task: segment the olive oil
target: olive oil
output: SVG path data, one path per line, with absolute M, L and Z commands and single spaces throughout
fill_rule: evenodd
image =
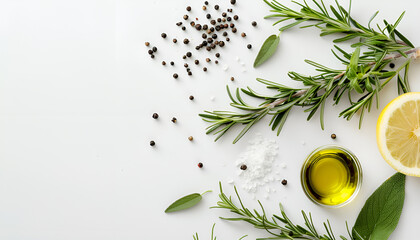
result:
M 313 201 L 321 205 L 334 206 L 341 206 L 347 203 L 353 199 L 357 193 L 361 185 L 362 175 L 360 164 L 355 156 L 350 152 L 344 148 L 332 145 L 328 145 L 317 149 L 309 155 L 302 168 L 301 177 L 302 185 L 307 196 Z

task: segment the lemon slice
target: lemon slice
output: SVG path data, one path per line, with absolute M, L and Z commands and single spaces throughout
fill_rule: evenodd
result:
M 401 95 L 392 101 L 384 108 L 379 117 L 377 124 L 377 142 L 380 152 L 385 160 L 396 170 L 407 175 L 416 176 L 420 177 L 420 92 L 413 92 Z

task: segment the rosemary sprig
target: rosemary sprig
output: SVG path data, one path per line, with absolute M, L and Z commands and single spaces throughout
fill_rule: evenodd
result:
M 212 227 L 211 233 L 211 237 L 210 240 L 216 240 L 216 237 L 214 233 L 215 223 L 214 223 Z M 199 236 L 198 233 L 195 233 L 193 236 L 193 240 L 199 240 Z M 241 240 L 248 236 L 249 235 L 245 235 L 240 238 L 237 240 Z
M 252 211 L 245 207 L 235 186 L 235 193 L 240 204 L 238 207 L 232 200 L 232 197 L 227 197 L 224 193 L 220 182 L 219 184 L 220 188 L 220 193 L 219 195 L 220 201 L 217 202 L 217 206 L 211 208 L 217 208 L 226 209 L 233 213 L 239 215 L 238 217 L 228 218 L 221 217 L 221 219 L 232 221 L 244 221 L 252 225 L 256 228 L 266 230 L 273 237 L 263 238 L 259 238 L 256 240 L 281 239 L 297 239 L 320 240 L 336 240 L 329 221 L 323 223 L 326 233 L 327 234 L 320 234 L 316 229 L 313 222 L 311 214 L 307 214 L 302 210 L 302 214 L 305 222 L 304 226 L 296 225 L 290 220 L 284 211 L 283 207 L 280 203 L 280 208 L 281 216 L 275 214 L 268 218 L 260 201 L 257 201 L 261 207 L 261 212 L 254 209 Z M 354 239 L 349 229 L 346 223 L 350 239 Z M 343 240 L 348 240 L 343 236 L 339 236 Z
M 336 7 L 330 6 L 329 12 L 322 0 L 313 2 L 319 10 L 311 8 L 304 0 L 304 4 L 293 2 L 301 7 L 300 11 L 295 11 L 275 1 L 269 2 L 265 0 L 274 13 L 266 18 L 280 18 L 274 25 L 289 20 L 293 22 L 280 28 L 280 32 L 307 22 L 311 23 L 300 28 L 315 27 L 321 29 L 321 36 L 332 34 L 340 34 L 344 35 L 334 40 L 335 44 L 356 38 L 360 41 L 351 45 L 355 50 L 350 53 L 335 45 L 332 53 L 345 67 L 341 69 L 334 69 L 310 60 L 305 60 L 306 63 L 314 67 L 318 74 L 309 76 L 291 71 L 287 74 L 291 79 L 302 83 L 303 87 L 299 88 L 294 88 L 263 79 L 256 79 L 261 83 L 265 84 L 268 89 L 272 89 L 277 92 L 272 95 L 265 95 L 257 93 L 249 87 L 236 90 L 234 95 L 227 89 L 231 102 L 231 106 L 240 110 L 240 112 L 222 111 L 207 111 L 199 116 L 211 124 L 207 129 L 207 134 L 212 133 L 217 135 L 215 142 L 235 125 L 245 125 L 233 142 L 235 143 L 256 123 L 267 115 L 271 116 L 270 127 L 279 134 L 291 109 L 295 106 L 302 106 L 309 114 L 307 120 L 311 119 L 319 109 L 321 129 L 324 129 L 324 111 L 326 99 L 333 95 L 334 104 L 338 104 L 346 92 L 350 106 L 342 111 L 339 116 L 349 120 L 360 111 L 359 129 L 361 126 L 365 111 L 370 111 L 374 99 L 378 108 L 379 101 L 379 92 L 392 78 L 397 77 L 398 93 L 410 91 L 407 74 L 410 63 L 413 59 L 420 57 L 420 50 L 414 47 L 409 40 L 396 30 L 404 14 L 404 12 L 393 25 L 385 21 L 383 30 L 378 24 L 376 31 L 370 25 L 378 12 L 374 13 L 366 28 L 360 24 L 350 16 L 350 7 L 348 12 L 336 1 Z M 404 58 L 405 62 L 395 70 L 388 71 L 384 69 L 391 61 L 398 58 Z M 248 104 L 243 100 L 241 93 L 261 100 L 261 104 L 254 106 Z M 358 100 L 353 100 L 355 94 Z

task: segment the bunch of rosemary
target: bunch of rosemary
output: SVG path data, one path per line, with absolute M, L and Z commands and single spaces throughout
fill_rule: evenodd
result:
M 318 74 L 311 76 L 295 72 L 289 72 L 288 76 L 293 80 L 301 82 L 303 86 L 299 88 L 290 87 L 274 82 L 262 79 L 256 79 L 268 88 L 277 91 L 272 95 L 265 95 L 257 93 L 249 87 L 236 90 L 233 95 L 227 86 L 227 91 L 232 102 L 231 106 L 243 111 L 238 112 L 224 111 L 207 111 L 199 116 L 211 124 L 207 129 L 207 134 L 212 133 L 217 134 L 216 141 L 235 125 L 243 125 L 242 130 L 232 143 L 236 143 L 253 125 L 266 116 L 271 116 L 270 127 L 279 134 L 291 109 L 295 106 L 302 106 L 309 114 L 307 120 L 311 119 L 319 109 L 321 128 L 324 129 L 324 111 L 326 99 L 332 95 L 334 104 L 338 104 L 344 95 L 348 95 L 350 106 L 342 111 L 339 116 L 349 120 L 354 116 L 356 112 L 360 112 L 359 129 L 361 126 L 365 111 L 370 111 L 374 100 L 378 109 L 379 92 L 390 80 L 397 76 L 398 93 L 410 91 L 407 75 L 411 61 L 420 57 L 420 48 L 415 48 L 413 44 L 396 29 L 405 14 L 403 12 L 394 24 L 384 21 L 384 28 L 378 26 L 375 30 L 370 24 L 379 12 L 377 12 L 372 16 L 367 26 L 363 26 L 350 16 L 351 0 L 348 12 L 336 0 L 336 6 L 329 6 L 329 11 L 323 1 L 312 0 L 316 9 L 306 3 L 292 2 L 301 7 L 300 11 L 296 11 L 274 0 L 270 2 L 264 0 L 271 8 L 273 13 L 265 18 L 280 18 L 274 25 L 287 21 L 292 22 L 280 28 L 280 32 L 307 23 L 300 28 L 317 27 L 321 32 L 321 36 L 336 34 L 342 35 L 335 39 L 333 43 L 344 42 L 355 39 L 359 39 L 358 43 L 350 44 L 354 52 L 348 52 L 335 45 L 331 53 L 345 66 L 340 69 L 334 69 L 310 60 L 305 60 L 306 63 L 314 67 Z M 254 66 L 261 64 L 273 54 L 279 41 L 279 36 L 272 35 L 264 43 L 255 61 Z M 262 100 L 259 106 L 253 106 L 243 101 L 242 94 Z M 403 58 L 404 62 L 394 70 L 384 70 L 396 58 Z M 353 99 L 355 94 L 358 99 Z

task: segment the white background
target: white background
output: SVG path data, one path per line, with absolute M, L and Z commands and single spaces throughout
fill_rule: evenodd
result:
M 219 220 L 218 216 L 230 216 L 226 211 L 208 209 L 217 202 L 218 182 L 222 181 L 226 192 L 232 195 L 232 185 L 226 183 L 231 178 L 240 187 L 235 161 L 256 133 L 278 141 L 280 153 L 276 163 L 286 162 L 288 168 L 278 170 L 290 183 L 285 187 L 278 182 L 272 185 L 278 192 L 267 195 L 263 188 L 258 194 L 269 213 L 278 213 L 278 202 L 283 203 L 287 212 L 296 223 L 303 224 L 300 209 L 312 212 L 315 221 L 321 231 L 321 222 L 329 218 L 337 236 L 345 233 L 345 220 L 352 226 L 365 200 L 394 171 L 381 157 L 376 146 L 375 133 L 376 121 L 381 109 L 397 95 L 395 80 L 382 92 L 379 110 L 375 109 L 365 117 L 362 129 L 358 130 L 358 116 L 349 122 L 336 116 L 347 104 L 332 107 L 331 100 L 326 109 L 326 129 L 321 131 L 317 114 L 310 122 L 305 121 L 307 114 L 297 107 L 292 111 L 279 138 L 267 127 L 268 119 L 261 121 L 237 145 L 230 144 L 239 129 L 234 129 L 216 143 L 203 131 L 207 125 L 196 115 L 204 110 L 225 110 L 229 102 L 225 90 L 226 83 L 233 88 L 247 86 L 269 93 L 254 78 L 259 77 L 294 85 L 285 75 L 291 70 L 308 74 L 315 72 L 302 61 L 307 58 L 335 67 L 339 66 L 330 52 L 332 38 L 320 38 L 316 29 L 294 29 L 283 33 L 278 50 L 272 59 L 258 69 L 252 69 L 252 63 L 260 45 L 268 35 L 277 33 L 278 27 L 271 27 L 272 21 L 263 19 L 270 9 L 261 1 L 238 0 L 233 12 L 241 18 L 236 24 L 239 31 L 221 52 L 220 65 L 204 63 L 208 51 L 192 52 L 201 62 L 198 68 L 190 61 L 193 77 L 186 76 L 181 56 L 190 49 L 181 43 L 185 36 L 196 42 L 200 40 L 199 34 L 188 26 L 188 31 L 184 32 L 174 24 L 182 20 L 187 4 L 194 8 L 190 14 L 204 21 L 203 1 L 80 0 L 70 1 L 52 1 L 15 0 L 0 2 L 0 238 L 9 240 L 34 239 L 192 239 L 192 234 L 198 231 L 202 239 L 209 239 L 211 226 L 215 222 L 218 239 L 236 239 L 248 233 L 248 239 L 267 236 L 266 232 L 253 229 L 247 223 L 232 223 Z M 302 162 L 315 147 L 335 142 L 350 149 L 359 157 L 364 171 L 363 187 L 355 201 L 340 209 L 329 209 L 317 206 L 306 198 L 300 186 L 299 175 Z M 377 22 L 385 18 L 392 22 L 406 9 L 407 13 L 399 28 L 414 43 L 420 43 L 418 28 L 418 1 L 354 0 L 352 13 L 364 25 L 376 10 L 381 10 Z M 420 179 L 407 177 L 405 204 L 400 223 L 390 239 L 416 239 L 418 231 L 417 221 L 420 210 Z M 175 199 L 193 192 L 202 192 L 210 188 L 215 192 L 206 195 L 201 203 L 191 210 L 166 215 L 163 210 Z M 410 69 L 412 91 L 420 90 L 418 63 Z M 212 7 L 218 2 L 224 12 L 230 6 L 229 1 L 209 0 L 208 13 L 216 14 Z M 148 55 L 145 40 L 159 48 L 154 61 Z M 240 191 L 245 203 L 251 208 L 258 205 L 246 191 Z M 174 67 L 160 65 L 161 60 L 177 62 Z M 151 118 L 152 112 L 160 113 L 159 121 Z M 181 75 L 177 81 L 172 78 L 174 71 Z M 253 19 L 259 23 L 256 29 L 250 25 Z M 247 38 L 238 37 L 241 31 L 247 32 Z M 177 125 L 169 121 L 173 116 L 178 118 Z M 186 140 L 189 135 L 195 136 L 193 143 Z M 160 37 L 162 32 L 169 34 L 167 40 Z M 332 132 L 338 135 L 335 141 L 329 137 Z M 150 139 L 158 144 L 153 148 L 149 146 Z M 236 61 L 237 56 L 245 63 L 244 67 Z M 204 162 L 204 168 L 198 169 L 197 162 Z M 209 64 L 207 74 L 200 69 Z M 245 48 L 248 43 L 254 44 L 252 50 Z M 173 37 L 178 38 L 178 45 L 171 42 Z M 195 96 L 194 102 L 188 99 L 189 94 Z M 225 64 L 230 68 L 223 72 Z

